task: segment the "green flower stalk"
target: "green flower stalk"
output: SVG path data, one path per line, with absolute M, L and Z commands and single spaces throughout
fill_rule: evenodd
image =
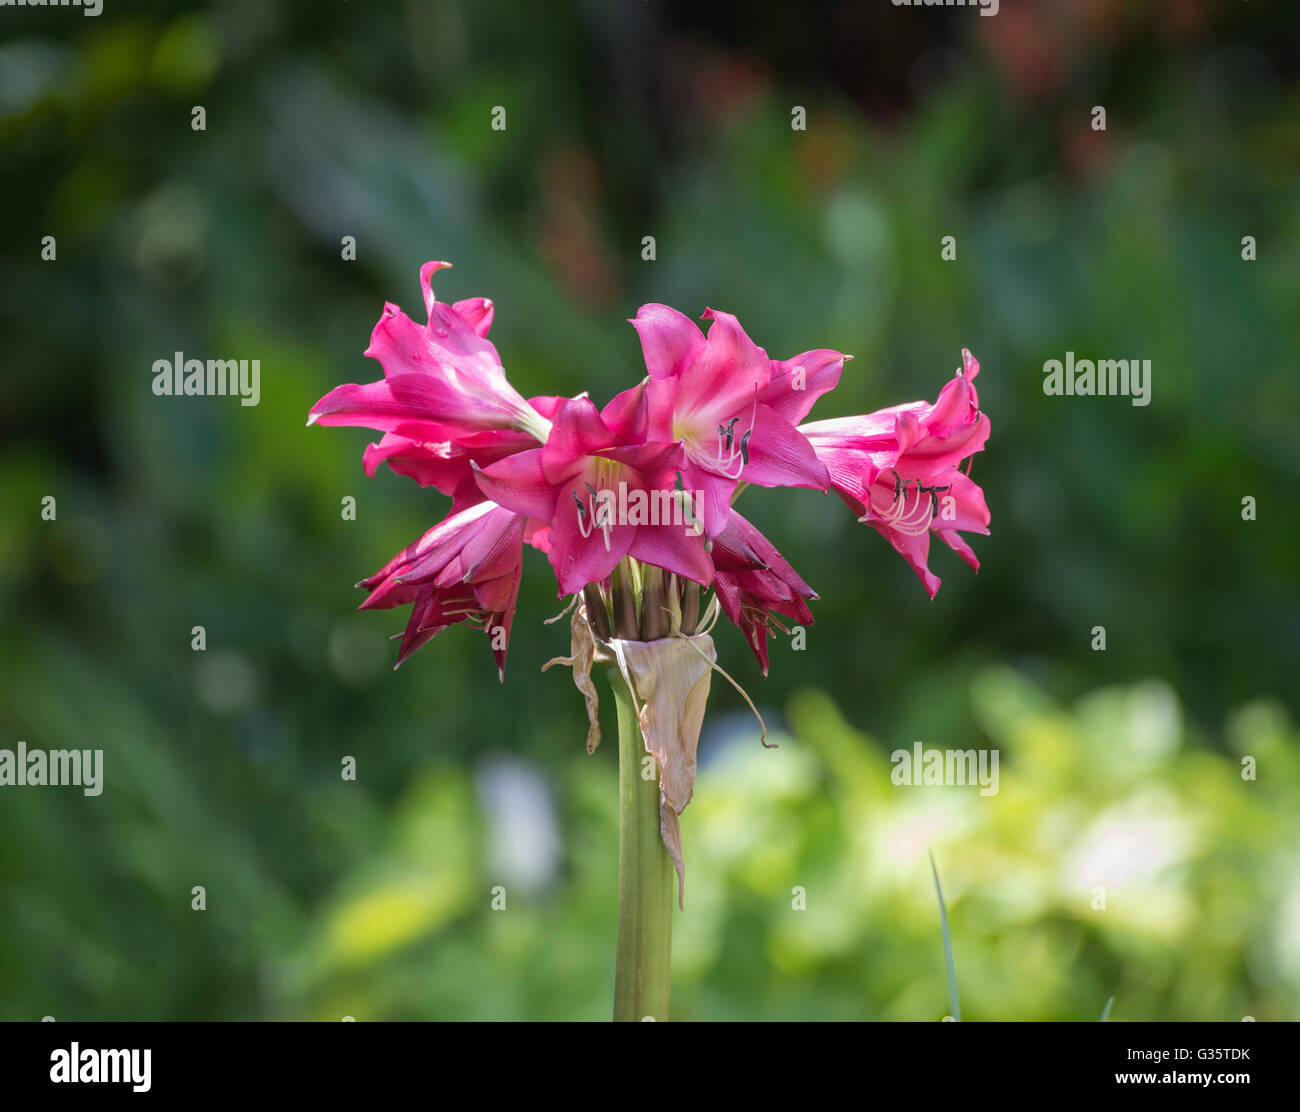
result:
M 673 903 L 673 865 L 661 837 L 659 788 L 656 777 L 645 778 L 642 773 L 646 756 L 632 692 L 616 666 L 605 670 L 617 710 L 619 745 L 619 888 L 617 948 L 613 1018 L 617 1021 L 668 1020 Z

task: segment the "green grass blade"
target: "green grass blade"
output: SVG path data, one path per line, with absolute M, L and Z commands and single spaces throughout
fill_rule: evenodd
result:
M 951 1013 L 954 1020 L 960 1021 L 961 1017 L 952 947 L 946 908 L 935 863 L 932 852 L 928 850 L 939 908 L 946 963 L 946 967 Z
M 1109 1018 L 1112 1006 L 1114 1002 L 1114 996 L 1112 995 L 1108 1000 L 1101 1016 L 1099 1022 L 1107 1022 Z

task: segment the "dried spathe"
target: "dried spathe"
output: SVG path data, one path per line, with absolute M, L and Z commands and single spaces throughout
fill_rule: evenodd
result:
M 649 642 L 629 641 L 614 642 L 611 647 L 639 699 L 638 718 L 646 750 L 655 760 L 659 771 L 661 836 L 679 877 L 679 904 L 684 906 L 684 871 L 679 816 L 693 796 L 697 759 L 697 749 L 717 654 L 709 634 L 665 638 Z

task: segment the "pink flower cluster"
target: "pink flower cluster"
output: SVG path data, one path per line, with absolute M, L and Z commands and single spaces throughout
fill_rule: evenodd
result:
M 836 387 L 847 356 L 824 348 L 783 360 L 770 359 L 730 314 L 706 309 L 707 334 L 682 313 L 661 304 L 644 305 L 632 322 L 640 338 L 648 375 L 599 409 L 588 396 L 523 398 L 510 384 L 489 335 L 494 305 L 482 297 L 448 304 L 435 300 L 430 278 L 447 263 L 429 262 L 420 271 L 428 321 L 422 325 L 387 303 L 365 354 L 379 361 L 385 377 L 372 383 L 340 385 L 312 407 L 308 424 L 365 426 L 384 434 L 363 456 L 371 477 L 381 464 L 452 497 L 448 516 L 359 585 L 370 592 L 361 608 L 412 606 L 397 663 L 453 623 L 465 622 L 488 632 L 501 675 L 520 581 L 525 543 L 548 555 L 562 597 L 604 587 L 625 557 L 663 572 L 679 593 L 690 583 L 714 592 L 721 612 L 738 625 L 767 673 L 767 634 L 783 618 L 809 625 L 814 593 L 767 539 L 732 507 L 745 485 L 832 490 L 907 559 L 933 598 L 940 581 L 927 568 L 931 532 L 976 569 L 979 564 L 961 532 L 988 534 L 989 513 L 982 492 L 959 466 L 983 447 L 990 429 L 974 388 L 979 365 L 969 352 L 934 404 L 915 402 L 870 414 L 801 424 L 819 397 Z

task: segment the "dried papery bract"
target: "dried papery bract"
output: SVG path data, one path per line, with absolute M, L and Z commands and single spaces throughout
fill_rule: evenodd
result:
M 593 753 L 602 741 L 598 715 L 599 705 L 598 695 L 591 677 L 591 672 L 596 659 L 597 645 L 588 620 L 585 602 L 573 607 L 571 622 L 571 656 L 552 658 L 541 667 L 543 672 L 557 664 L 572 667 L 574 684 L 583 695 L 589 720 L 589 726 L 586 743 L 588 754 Z
M 684 907 L 684 871 L 679 816 L 692 797 L 696 772 L 697 748 L 708 697 L 716 650 L 708 633 L 689 637 L 679 636 L 645 642 L 635 641 L 614 642 L 611 646 L 641 702 L 638 715 L 646 751 L 654 757 L 660 773 L 660 827 L 663 841 L 677 872 L 679 884 L 679 906 Z

